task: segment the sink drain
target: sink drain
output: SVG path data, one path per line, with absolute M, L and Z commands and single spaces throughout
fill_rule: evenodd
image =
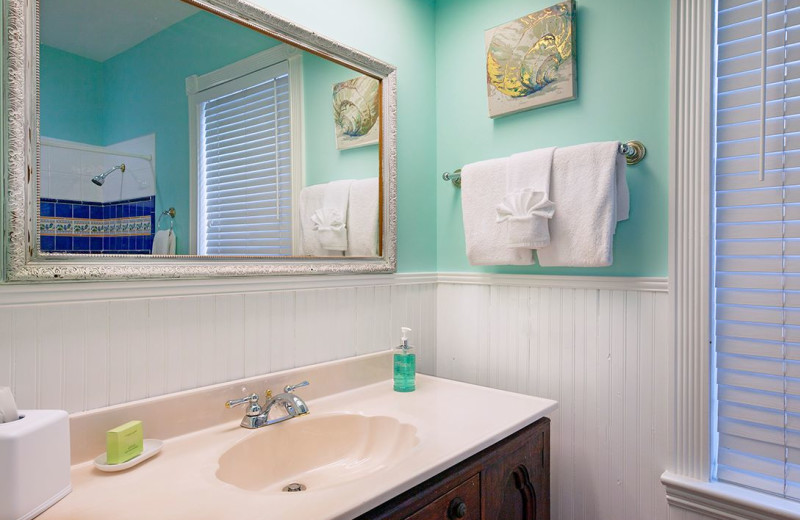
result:
M 306 490 L 307 488 L 304 484 L 298 483 L 294 482 L 296 483 L 291 483 L 286 486 L 282 489 L 282 491 L 287 492 L 298 492 Z

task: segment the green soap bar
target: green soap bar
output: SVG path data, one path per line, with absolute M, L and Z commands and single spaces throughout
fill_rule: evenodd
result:
M 123 463 L 128 461 L 139 455 L 143 452 L 143 430 L 141 421 L 135 420 L 122 425 L 107 432 L 107 459 L 106 463 L 110 465 Z

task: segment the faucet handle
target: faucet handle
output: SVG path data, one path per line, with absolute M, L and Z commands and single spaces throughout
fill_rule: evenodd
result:
M 288 385 L 284 387 L 284 392 L 287 393 L 293 392 L 296 389 L 302 387 L 308 386 L 310 383 L 307 381 L 302 381 L 302 382 L 292 385 Z
M 253 394 L 240 398 L 241 399 L 230 400 L 225 403 L 225 407 L 230 409 L 230 408 L 249 403 L 248 409 L 246 413 L 247 416 L 258 416 L 261 412 L 261 408 L 258 403 L 260 397 L 254 393 Z

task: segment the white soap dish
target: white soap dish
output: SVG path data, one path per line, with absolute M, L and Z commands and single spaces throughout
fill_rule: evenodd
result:
M 162 448 L 164 444 L 162 440 L 152 439 L 143 439 L 143 452 L 139 455 L 128 461 L 123 463 L 110 465 L 106 463 L 107 460 L 105 452 L 94 459 L 94 463 L 95 467 L 102 471 L 109 472 L 116 472 L 124 470 L 134 466 L 156 455 Z

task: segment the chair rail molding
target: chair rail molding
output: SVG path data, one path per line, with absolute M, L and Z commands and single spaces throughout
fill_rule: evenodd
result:
M 397 274 L 302 276 L 280 276 L 244 279 L 238 278 L 151 280 L 109 281 L 64 281 L 44 283 L 12 282 L 0 284 L 0 307 L 27 304 L 57 303 L 108 300 L 120 300 L 150 298 L 257 293 L 264 292 L 309 290 L 341 288 L 434 284 L 438 281 L 436 273 L 401 273 Z
M 469 273 L 461 272 L 439 272 L 436 280 L 441 284 L 490 285 L 516 287 L 544 287 L 574 289 L 594 289 L 668 292 L 668 280 L 663 277 L 633 277 L 546 275 L 516 275 L 473 272 Z
M 672 0 L 670 115 L 669 289 L 672 343 L 674 347 L 673 374 L 670 391 L 674 419 L 671 445 L 673 456 L 670 470 L 676 474 L 708 482 L 710 474 L 709 421 L 710 401 L 710 299 L 711 259 L 710 248 L 711 226 L 712 116 L 713 98 L 712 87 L 714 4 L 713 0 Z

